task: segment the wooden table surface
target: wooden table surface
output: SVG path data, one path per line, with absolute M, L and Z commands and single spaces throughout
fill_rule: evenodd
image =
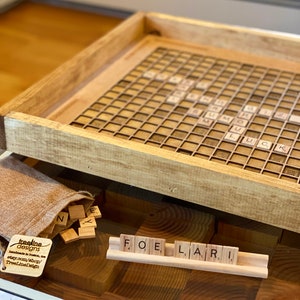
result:
M 65 169 L 57 174 L 55 166 L 41 164 L 40 170 L 69 186 L 77 190 L 85 189 L 98 195 L 96 201 L 100 206 L 103 217 L 97 220 L 96 238 L 65 244 L 59 236 L 56 237 L 42 278 L 33 278 L 2 274 L 1 277 L 65 299 L 238 299 L 300 299 L 300 235 L 295 233 L 187 203 L 100 178 Z M 0 85 L 1 103 L 4 103 L 117 24 L 120 20 L 97 15 L 26 2 L 0 17 L 0 54 L 8 59 L 1 59 Z M 266 254 L 270 255 L 269 274 L 267 279 L 254 278 L 200 271 L 114 261 L 105 259 L 109 236 L 117 236 L 121 233 L 135 234 L 166 238 L 168 243 L 177 239 L 236 246 L 242 251 Z M 66 20 L 68 14 L 74 21 L 67 21 L 66 31 L 61 33 L 62 20 Z M 45 10 L 52 15 L 47 18 Z M 28 33 L 20 33 L 24 28 Z M 13 25 L 7 25 L 11 20 Z M 98 21 L 101 26 L 95 26 Z M 42 20 L 37 20 L 38 15 Z

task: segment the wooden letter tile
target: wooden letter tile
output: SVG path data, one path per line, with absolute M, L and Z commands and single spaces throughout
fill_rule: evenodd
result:
M 222 254 L 223 246 L 219 245 L 208 244 L 207 247 L 206 257 L 206 261 L 217 262 L 221 262 L 222 258 Z
M 72 228 L 70 228 L 60 232 L 60 236 L 61 236 L 65 243 L 69 243 L 75 241 L 79 239 L 79 237 L 75 230 Z
M 165 253 L 165 239 L 155 238 L 150 238 L 150 255 L 162 255 L 162 257 Z
M 237 142 L 239 140 L 240 136 L 240 135 L 236 133 L 229 132 L 225 135 L 224 139 L 230 142 Z
M 272 146 L 272 143 L 269 141 L 263 140 L 259 140 L 258 145 L 257 143 L 257 148 L 259 148 L 265 150 L 270 150 Z
M 150 252 L 150 241 L 149 237 L 140 236 L 136 236 L 135 239 L 135 252 L 138 253 L 149 254 Z
M 59 226 L 66 226 L 68 221 L 68 216 L 70 215 L 66 212 L 60 212 L 57 216 L 55 220 L 55 224 Z
M 93 227 L 79 227 L 78 230 L 79 237 L 80 239 L 95 238 L 96 234 L 95 233 L 95 228 Z
M 96 228 L 97 226 L 97 225 L 96 221 L 94 217 L 85 217 L 87 218 L 79 219 L 80 228 L 81 227 L 91 227 Z
M 223 123 L 229 125 L 232 121 L 234 118 L 231 116 L 227 115 L 223 114 L 225 115 L 221 115 L 218 120 L 218 122 Z
M 222 256 L 221 261 L 222 263 L 233 264 L 237 264 L 237 261 L 239 248 L 235 247 L 225 246 L 223 246 L 222 252 Z
M 200 243 L 191 243 L 190 254 L 190 259 L 205 261 L 206 251 L 206 244 Z
M 134 252 L 135 244 L 135 237 L 136 236 L 132 235 L 121 234 L 120 237 L 120 251 L 129 252 Z
M 274 150 L 274 151 L 284 154 L 288 154 L 288 153 L 290 149 L 290 147 L 286 145 L 282 144 L 277 144 Z
M 89 217 L 93 217 L 97 219 L 97 218 L 101 218 L 102 216 L 101 212 L 98 206 L 94 206 L 90 207 L 87 213 L 88 218 Z
M 79 219 L 84 218 L 85 218 L 86 215 L 85 214 L 84 206 L 82 205 L 70 205 L 69 207 L 68 205 L 69 215 L 71 220 Z
M 189 259 L 190 255 L 190 242 L 180 241 L 175 241 L 174 246 L 174 256 L 178 258 L 180 258 Z
M 243 144 L 247 146 L 253 147 L 255 144 L 257 140 L 256 138 L 252 138 L 252 137 L 245 136 L 242 141 L 242 145 Z

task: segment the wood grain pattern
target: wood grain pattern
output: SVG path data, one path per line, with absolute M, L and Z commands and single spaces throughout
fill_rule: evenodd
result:
M 0 91 L 1 95 L 0 106 L 12 99 L 60 65 L 73 56 L 92 43 L 101 36 L 119 24 L 122 20 L 118 18 L 110 17 L 93 13 L 53 6 L 30 1 L 24 1 L 10 10 L 0 15 L 0 56 L 6 59 L 1 59 L 0 64 L 1 68 L 0 79 Z
M 223 24 L 219 24 L 177 17 L 173 17 L 163 14 L 151 13 L 147 15 L 146 24 L 148 32 L 154 31 L 163 36 L 178 39 L 178 37 L 185 41 L 206 45 L 212 45 L 218 47 L 252 53 L 262 56 L 271 57 L 299 62 L 299 44 L 300 38 L 297 36 L 291 36 L 272 32 L 257 30 L 252 30 L 247 28 L 228 26 Z M 198 31 L 199 25 L 203 29 Z
M 185 299 L 286 299 L 296 299 L 299 292 L 299 234 L 293 233 L 283 230 L 283 237 L 274 245 L 273 240 L 276 232 L 269 226 L 229 215 L 215 211 L 205 212 L 206 208 L 162 197 L 150 200 L 145 191 L 129 186 L 112 183 L 109 191 L 110 195 L 102 204 L 103 218 L 98 220 L 97 237 L 95 241 L 90 240 L 78 241 L 73 244 L 66 245 L 57 237 L 50 255 L 45 272 L 41 279 L 30 280 L 12 275 L 8 279 L 28 285 L 36 289 L 67 300 L 76 299 L 150 299 L 157 298 L 172 299 L 176 298 Z M 225 245 L 236 245 L 247 252 L 253 252 L 268 253 L 272 249 L 274 253 L 269 263 L 270 274 L 268 279 L 262 279 L 199 271 L 194 271 L 172 268 L 114 261 L 113 266 L 108 267 L 107 262 L 103 257 L 108 246 L 108 237 L 119 233 L 144 234 L 151 236 L 165 235 L 169 241 L 174 241 L 177 237 L 181 239 L 206 240 Z M 78 172 L 66 171 L 64 175 L 69 174 L 69 180 L 74 180 L 73 186 L 80 186 L 84 182 L 97 189 L 103 189 L 107 184 L 101 182 L 101 178 L 93 177 Z M 215 223 L 220 218 L 227 225 L 222 228 L 222 232 L 217 233 Z M 235 226 L 241 225 L 241 230 L 233 229 L 241 235 L 231 234 L 231 224 Z M 242 231 L 250 238 L 249 242 L 243 240 Z M 129 221 L 138 216 L 139 222 Z M 136 204 L 141 210 L 140 214 L 138 209 L 134 211 Z M 262 238 L 262 232 L 266 238 L 266 244 Z M 124 205 L 122 205 L 122 195 L 124 195 Z M 124 208 L 125 217 L 121 214 Z M 131 208 L 126 210 L 127 206 Z
M 5 118 L 8 149 L 14 152 L 57 164 L 63 166 L 67 166 L 85 172 L 153 191 L 210 207 L 253 219 L 258 221 L 299 232 L 300 226 L 298 215 L 300 210 L 297 184 L 283 182 L 277 179 L 224 166 L 220 168 L 219 164 L 189 157 L 161 149 L 159 152 L 154 148 L 124 140 L 120 140 L 66 125 L 40 118 L 20 113 L 11 113 Z M 38 148 L 34 146 L 40 136 L 47 136 L 47 143 L 41 142 Z M 176 174 L 176 176 L 157 176 L 156 174 Z M 239 195 L 239 203 L 232 195 Z M 269 195 L 269 197 L 262 199 L 262 195 Z

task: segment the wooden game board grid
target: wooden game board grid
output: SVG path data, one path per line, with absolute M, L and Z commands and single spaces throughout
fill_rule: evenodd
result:
M 72 125 L 161 148 L 213 161 L 299 183 L 300 177 L 300 164 L 299 160 L 300 148 L 299 134 L 300 102 L 300 74 L 282 70 L 210 56 L 202 55 L 171 48 L 159 47 L 150 54 L 117 83 L 74 120 Z M 245 137 L 253 138 L 259 140 L 270 141 L 273 146 L 269 149 L 261 149 L 251 144 L 242 143 Z M 235 123 L 242 131 L 237 141 L 223 138 L 230 132 Z M 275 150 L 278 143 L 289 147 L 286 153 Z M 214 116 L 229 116 L 233 118 L 232 122 L 221 121 Z M 179 85 L 179 77 L 191 85 Z M 197 95 L 198 100 L 192 99 L 193 95 Z M 254 108 L 256 113 L 247 113 Z M 212 115 L 203 119 L 208 114 Z

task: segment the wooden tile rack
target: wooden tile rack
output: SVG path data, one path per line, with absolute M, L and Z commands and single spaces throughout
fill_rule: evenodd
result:
M 106 36 L 102 38 L 28 90 L 0 109 L 0 148 L 24 155 L 178 198 L 290 230 L 300 232 L 299 212 L 300 145 L 299 138 L 300 114 L 300 37 L 203 22 L 153 13 L 137 13 Z

